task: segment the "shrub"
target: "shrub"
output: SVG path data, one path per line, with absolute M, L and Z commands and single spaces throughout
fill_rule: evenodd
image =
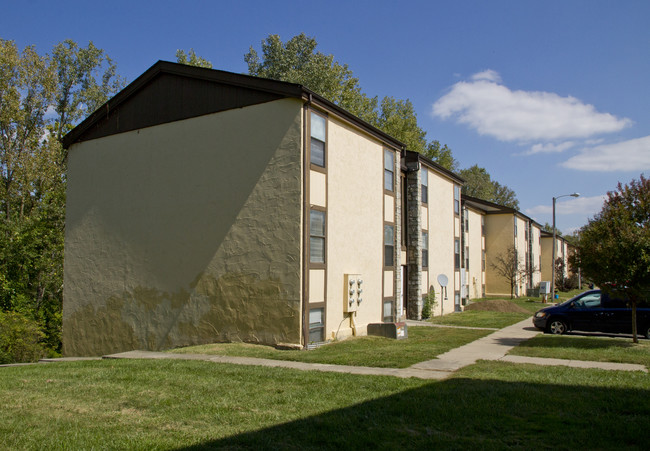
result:
M 40 329 L 37 322 L 17 312 L 0 312 L 0 364 L 30 362 L 34 362 L 43 357 L 46 352 L 44 347 L 41 342 L 44 338 L 44 334 Z
M 422 312 L 422 318 L 427 319 L 431 318 L 433 314 L 433 310 L 434 310 L 437 304 L 435 293 L 435 289 L 434 291 L 433 287 L 425 297 Z

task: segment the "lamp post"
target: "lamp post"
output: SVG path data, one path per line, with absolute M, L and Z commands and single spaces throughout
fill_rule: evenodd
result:
M 556 200 L 563 197 L 579 197 L 580 193 L 572 193 L 558 196 L 552 198 L 552 225 L 553 231 L 552 254 L 552 266 L 551 289 L 551 294 L 553 301 L 555 298 L 555 271 L 556 249 L 556 221 L 555 217 L 556 205 Z

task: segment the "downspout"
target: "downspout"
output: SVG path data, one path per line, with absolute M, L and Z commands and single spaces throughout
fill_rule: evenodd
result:
M 303 348 L 307 347 L 309 335 L 308 326 L 307 308 L 308 302 L 308 265 L 306 252 L 307 246 L 307 236 L 306 238 L 307 229 L 308 198 L 306 198 L 307 186 L 307 155 L 306 148 L 307 140 L 306 136 L 307 128 L 306 130 L 307 113 L 312 100 L 310 93 L 307 101 L 303 108 L 303 122 L 302 126 L 303 130 L 302 156 L 303 164 L 303 184 L 302 188 L 303 204 L 302 239 L 303 245 L 302 260 L 302 284 L 303 290 L 301 311 L 302 309 L 302 330 L 300 335 Z

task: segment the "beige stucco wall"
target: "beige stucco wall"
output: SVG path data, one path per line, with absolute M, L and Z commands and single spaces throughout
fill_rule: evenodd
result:
M 469 229 L 466 233 L 466 238 L 469 249 L 468 294 L 469 299 L 474 299 L 482 297 L 482 286 L 485 282 L 485 274 L 482 268 L 482 252 L 484 248 L 484 238 L 482 235 L 482 230 L 481 219 L 484 215 L 479 212 L 468 208 Z
M 536 270 L 532 276 L 533 288 L 538 286 L 542 279 L 540 268 L 540 260 L 542 249 L 541 251 L 540 237 L 541 229 L 536 225 L 532 223 L 532 243 L 533 255 L 532 260 L 534 267 Z
M 485 224 L 486 246 L 486 295 L 510 295 L 510 288 L 509 281 L 502 276 L 497 274 L 492 266 L 497 256 L 505 253 L 509 247 L 514 245 L 514 223 L 512 214 L 497 214 L 493 215 L 486 215 Z
M 552 261 L 553 237 L 542 237 L 541 240 L 542 264 L 541 273 L 541 280 L 550 282 L 552 277 Z
M 552 247 L 553 240 L 552 236 L 550 237 L 542 237 L 542 272 L 541 276 L 543 281 L 551 281 L 552 275 L 552 253 L 553 245 Z M 565 265 L 565 270 L 564 277 L 569 277 L 570 274 L 568 260 L 571 250 L 567 242 L 562 238 L 558 237 L 556 240 L 556 259 L 563 258 Z
M 360 274 L 363 278 L 362 302 L 354 316 L 357 334 L 365 335 L 368 323 L 382 322 L 383 294 L 383 279 L 386 278 L 386 290 L 392 292 L 395 275 L 391 270 L 385 276 L 383 266 L 383 247 L 384 205 L 395 208 L 394 202 L 385 202 L 383 186 L 384 163 L 384 148 L 380 142 L 331 116 L 328 121 L 327 217 L 327 294 L 325 339 L 344 338 L 352 334 L 351 322 L 348 314 L 343 313 L 344 295 L 344 274 Z M 394 212 L 386 212 L 386 218 L 394 218 Z
M 434 315 L 440 315 L 441 312 L 450 313 L 454 311 L 454 291 L 459 288 L 458 274 L 454 267 L 454 238 L 460 238 L 460 224 L 458 218 L 454 213 L 454 182 L 448 178 L 435 171 L 429 170 L 428 177 L 428 206 L 426 213 L 429 238 L 429 265 L 427 273 L 423 273 L 423 286 L 433 287 L 436 293 L 437 306 L 434 310 Z M 444 274 L 448 277 L 447 296 L 446 301 L 441 294 L 441 288 L 437 281 L 439 274 Z M 428 276 L 426 281 L 424 276 Z
M 514 236 L 516 248 L 518 252 L 519 267 L 521 271 L 524 271 L 526 267 L 526 255 L 529 251 L 529 242 L 526 233 L 526 220 L 515 214 L 516 228 L 517 232 L 515 238 Z M 526 294 L 527 281 L 525 275 L 520 274 L 517 280 L 515 294 L 515 296 L 521 296 Z
M 302 102 L 295 100 L 281 100 L 115 135 L 71 146 L 69 155 L 65 255 L 65 277 L 63 319 L 63 347 L 65 355 L 96 355 L 133 349 L 158 350 L 183 345 L 234 340 L 268 343 L 301 341 L 301 328 L 302 132 Z

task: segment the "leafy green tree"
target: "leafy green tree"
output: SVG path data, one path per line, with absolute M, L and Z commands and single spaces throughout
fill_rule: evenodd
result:
M 433 140 L 428 143 L 423 154 L 430 159 L 436 162 L 450 171 L 458 171 L 458 163 L 453 156 L 451 149 L 445 144 L 441 146 L 440 142 L 437 140 Z
M 489 201 L 497 204 L 515 209 L 519 209 L 519 204 L 515 192 L 506 186 L 492 180 L 490 175 L 485 168 L 479 167 L 478 165 L 474 165 L 469 168 L 461 170 L 459 173 L 461 177 L 465 179 L 465 184 L 462 189 L 463 194 Z
M 112 95 L 120 90 L 125 84 L 124 79 L 118 75 L 116 66 L 103 50 L 96 47 L 91 41 L 86 48 L 80 47 L 73 40 L 65 40 L 55 46 L 53 50 L 52 61 L 57 74 L 56 81 L 56 101 L 54 106 L 57 116 L 54 122 L 54 129 L 55 136 L 58 141 L 77 123 L 105 103 Z
M 0 311 L 17 312 L 36 322 L 45 334 L 42 340 L 45 346 L 55 351 L 60 348 L 60 334 L 63 280 L 63 234 L 65 222 L 65 181 L 66 159 L 60 140 L 73 126 L 97 108 L 122 87 L 124 82 L 116 73 L 116 67 L 101 49 L 97 49 L 91 42 L 86 48 L 81 48 L 73 41 L 67 40 L 54 47 L 52 55 L 40 56 L 32 46 L 20 52 L 13 41 L 0 40 L 0 289 Z
M 179 49 L 176 53 L 176 58 L 178 63 L 183 64 L 199 67 L 208 68 L 212 70 L 213 66 L 211 62 L 201 57 L 196 55 L 194 49 L 190 49 L 188 53 L 183 50 Z
M 513 208 L 519 210 L 519 202 L 514 191 L 505 185 L 501 185 L 498 181 L 493 181 L 494 189 L 494 203 L 505 206 Z
M 632 326 L 634 343 L 638 342 L 637 333 L 636 310 L 639 303 L 646 301 L 650 290 L 650 180 L 641 175 L 639 180 L 632 180 L 628 185 L 619 183 L 616 190 L 608 193 L 601 211 L 580 230 L 579 252 L 581 268 L 586 276 L 603 289 L 623 294 L 630 302 L 632 309 Z
M 377 97 L 368 97 L 361 89 L 359 81 L 348 66 L 335 61 L 333 55 L 326 55 L 316 50 L 317 44 L 316 40 L 301 33 L 284 43 L 278 35 L 269 35 L 262 43 L 262 57 L 252 46 L 244 57 L 250 75 L 300 84 L 317 93 L 406 144 L 408 149 L 421 153 L 451 170 L 455 170 L 456 163 L 448 146 L 441 147 L 438 141 L 427 142 L 426 133 L 418 124 L 412 101 L 385 97 L 379 102 Z
M 347 65 L 336 62 L 333 55 L 326 55 L 316 50 L 317 43 L 315 39 L 302 33 L 283 43 L 278 35 L 269 35 L 262 43 L 262 60 L 254 48 L 250 47 L 249 51 L 244 58 L 248 66 L 248 74 L 256 76 L 300 84 L 344 108 L 362 119 L 372 123 L 376 121 L 377 98 L 370 98 L 362 93 L 359 82 Z
M 376 122 L 376 126 L 388 134 L 396 138 L 406 144 L 408 149 L 420 153 L 424 153 L 426 149 L 426 132 L 418 126 L 417 119 L 413 106 L 410 100 L 399 100 L 392 97 L 384 97 L 381 102 L 380 107 L 380 111 Z

